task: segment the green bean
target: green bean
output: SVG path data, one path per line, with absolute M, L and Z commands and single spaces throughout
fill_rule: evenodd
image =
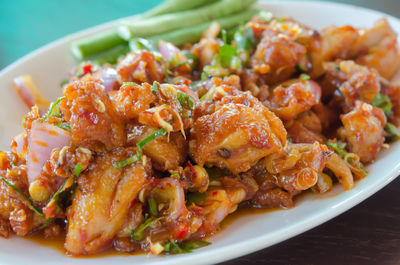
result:
M 109 30 L 98 33 L 77 41 L 71 42 L 71 51 L 74 57 L 78 60 L 82 60 L 86 59 L 91 56 L 96 55 L 100 53 L 108 50 L 119 45 L 127 43 L 118 35 L 118 31 L 114 28 Z M 198 7 L 217 1 L 215 0 L 193 0 L 189 1 L 185 0 L 166 0 L 166 1 L 152 9 L 142 15 L 135 16 L 131 21 L 139 21 L 140 19 L 147 18 L 157 15 L 164 14 L 172 12 L 176 12 Z
M 178 12 L 191 9 L 197 8 L 201 6 L 207 5 L 211 3 L 218 1 L 216 0 L 165 0 L 164 2 L 152 9 L 142 15 L 141 14 L 141 18 L 146 18 L 160 15 L 170 13 Z
M 151 36 L 185 27 L 185 28 L 207 22 L 213 19 L 216 19 L 227 16 L 245 9 L 255 2 L 257 0 L 221 0 L 215 3 L 193 10 L 189 10 L 172 14 L 167 14 L 151 18 L 138 21 L 122 21 L 121 27 L 118 27 L 118 32 L 122 38 L 128 40 L 134 37 L 146 37 Z
M 108 63 L 112 64 L 116 63 L 119 57 L 124 55 L 128 53 L 130 50 L 127 44 L 125 43 L 126 44 L 121 44 L 108 50 L 96 55 L 86 59 L 90 59 L 95 62 L 99 65 L 104 65 L 102 64 Z
M 191 27 L 184 28 L 162 34 L 157 35 L 147 38 L 156 43 L 161 40 L 172 43 L 178 46 L 190 42 L 194 42 L 198 41 L 205 30 L 210 26 L 211 22 L 207 22 L 202 24 Z M 248 10 L 225 17 L 214 20 L 219 23 L 222 28 L 228 29 L 247 21 L 252 17 L 258 13 L 259 11 L 252 9 L 248 9 Z
M 76 41 L 71 44 L 71 51 L 75 58 L 79 60 L 82 60 L 86 58 L 102 52 L 122 44 L 126 44 L 126 41 L 119 36 L 114 28 L 110 30 L 104 31 L 80 40 Z

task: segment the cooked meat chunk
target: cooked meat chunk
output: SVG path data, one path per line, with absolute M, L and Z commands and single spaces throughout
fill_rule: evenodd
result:
M 281 136 L 274 133 L 274 129 L 275 124 L 271 124 L 271 120 L 265 117 L 263 113 L 254 109 L 241 104 L 228 103 L 219 108 L 215 113 L 201 117 L 195 123 L 191 135 L 191 140 L 189 144 L 191 157 L 200 165 L 215 165 L 222 168 L 227 168 L 234 173 L 247 171 L 257 160 L 269 154 L 280 150 L 283 144 L 280 140 Z
M 368 162 L 372 161 L 380 150 L 385 139 L 384 127 L 386 123 L 386 118 L 382 110 L 360 101 L 356 101 L 356 106 L 352 111 L 342 116 L 341 119 L 344 127 L 345 139 L 349 143 L 351 151 L 359 156 L 362 162 Z
M 103 86 L 93 81 L 77 81 L 65 87 L 64 94 L 65 97 L 60 104 L 60 109 L 66 120 L 71 125 L 73 140 L 79 144 L 86 147 L 96 149 L 100 149 L 104 146 L 107 150 L 111 150 L 112 148 L 122 146 L 126 142 L 125 127 L 123 120 L 117 113 Z
M 79 178 L 78 186 L 74 195 L 72 204 L 67 212 L 68 224 L 65 247 L 71 255 L 89 254 L 97 252 L 107 247 L 111 244 L 114 237 L 122 227 L 128 214 L 130 205 L 134 200 L 138 193 L 145 183 L 148 176 L 148 170 L 142 162 L 136 162 L 121 168 L 117 168 L 113 163 L 124 160 L 135 154 L 135 149 L 130 149 L 126 150 L 121 149 L 98 156 L 87 172 Z
M 145 50 L 141 50 L 143 51 L 129 53 L 124 59 L 119 62 L 116 68 L 118 75 L 118 79 L 120 83 L 127 82 L 134 82 L 140 84 L 144 82 L 151 83 L 155 81 L 162 82 L 164 79 L 164 68 L 162 62 L 158 61 L 153 53 L 149 52 Z

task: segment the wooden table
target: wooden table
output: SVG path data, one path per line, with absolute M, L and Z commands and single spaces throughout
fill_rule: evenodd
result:
M 372 265 L 400 265 L 400 178 L 398 178 L 389 185 L 362 203 L 328 222 L 298 236 L 258 252 L 223 263 L 227 265 L 259 264 L 278 265 L 285 265 L 289 264 L 298 265 L 327 265 L 332 264 L 349 265 L 353 264 Z

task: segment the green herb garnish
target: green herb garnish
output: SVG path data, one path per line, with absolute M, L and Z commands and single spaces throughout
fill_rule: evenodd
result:
M 48 219 L 40 226 L 39 227 L 40 231 L 41 230 L 49 226 L 49 225 L 57 218 L 53 217 Z
M 65 99 L 65 96 L 61 96 L 63 97 L 59 97 L 55 102 L 53 102 L 50 104 L 48 112 L 42 116 L 42 117 L 37 120 L 42 121 L 43 121 L 51 117 L 57 117 L 61 116 L 61 113 L 58 106 L 60 102 L 64 99 Z
M 156 216 L 158 215 L 157 204 L 154 198 L 150 198 L 148 201 L 148 203 L 149 211 L 152 216 Z
M 195 108 L 195 100 L 189 95 L 181 91 L 178 91 L 177 95 L 177 99 L 182 107 L 187 109 L 194 110 Z
M 31 198 L 29 197 L 24 193 L 17 187 L 9 182 L 3 177 L 0 177 L 0 178 L 4 183 L 15 191 L 20 196 L 22 200 L 28 207 L 30 209 L 35 212 L 41 216 L 45 216 L 44 215 L 41 209 L 35 207 Z
M 211 244 L 210 242 L 200 240 L 198 241 L 189 241 L 180 243 L 180 245 L 176 244 L 174 241 L 170 240 L 162 247 L 164 247 L 164 251 L 170 254 L 176 254 L 191 253 L 193 249 L 196 249 L 201 248 L 207 246 Z
M 134 155 L 124 160 L 120 161 L 113 162 L 113 166 L 116 168 L 122 168 L 126 166 L 136 162 L 140 160 L 140 159 L 137 154 Z
M 160 84 L 156 81 L 154 81 L 152 86 L 151 91 L 154 95 L 156 95 L 160 87 Z
M 72 130 L 72 129 L 69 123 L 67 122 L 60 122 L 62 123 L 53 124 L 56 126 L 63 129 L 68 131 L 71 132 Z
M 205 201 L 207 196 L 206 192 L 202 193 L 196 192 L 191 192 L 186 195 L 187 202 L 186 200 L 186 205 L 189 206 L 194 203 L 199 203 L 197 202 Z
M 159 137 L 164 136 L 166 134 L 166 130 L 163 128 L 162 128 L 158 130 L 153 132 L 153 133 L 147 136 L 137 143 L 137 148 L 138 146 L 139 150 L 142 150 L 144 146 L 145 146 Z
M 344 150 L 346 146 L 346 143 L 339 141 L 335 142 L 327 142 L 326 145 L 332 148 L 336 152 L 344 159 L 347 154 L 346 150 L 345 152 Z
M 384 112 L 387 117 L 391 116 L 393 114 L 392 109 L 392 103 L 388 95 L 377 93 L 371 103 L 373 106 L 381 108 Z
M 300 79 L 306 81 L 306 80 L 310 80 L 312 78 L 308 75 L 303 73 L 303 74 L 300 75 Z
M 397 128 L 396 126 L 391 123 L 387 122 L 384 128 L 384 129 L 386 133 L 386 141 L 388 142 L 392 142 L 400 139 L 400 133 Z
M 223 67 L 230 67 L 232 59 L 237 55 L 237 50 L 235 46 L 229 45 L 224 45 L 219 47 L 219 52 L 217 56 L 218 60 Z
M 83 169 L 83 166 L 81 164 L 77 164 L 74 169 L 73 174 L 77 177 L 79 177 Z
M 153 227 L 155 223 L 156 222 L 163 218 L 163 217 L 156 218 L 152 217 L 147 218 L 147 214 L 145 217 L 146 218 L 144 222 L 138 226 L 135 230 L 131 230 L 131 240 L 136 241 L 138 241 L 144 239 L 145 234 L 144 233 L 146 228 L 151 227 Z

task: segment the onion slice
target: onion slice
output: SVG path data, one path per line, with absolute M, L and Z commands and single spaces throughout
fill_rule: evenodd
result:
M 33 121 L 30 134 L 28 140 L 27 164 L 28 176 L 28 180 L 31 184 L 40 174 L 43 167 L 45 163 L 50 157 L 51 153 L 54 148 L 61 148 L 70 144 L 72 138 L 70 132 L 47 123 L 43 123 L 38 121 Z
M 26 75 L 23 76 L 19 76 L 15 78 L 14 77 L 13 84 L 12 84 L 14 88 L 27 107 L 30 109 L 32 106 L 37 105 L 43 114 L 46 111 L 50 103 L 38 90 L 34 84 L 31 77 L 32 76 Z

